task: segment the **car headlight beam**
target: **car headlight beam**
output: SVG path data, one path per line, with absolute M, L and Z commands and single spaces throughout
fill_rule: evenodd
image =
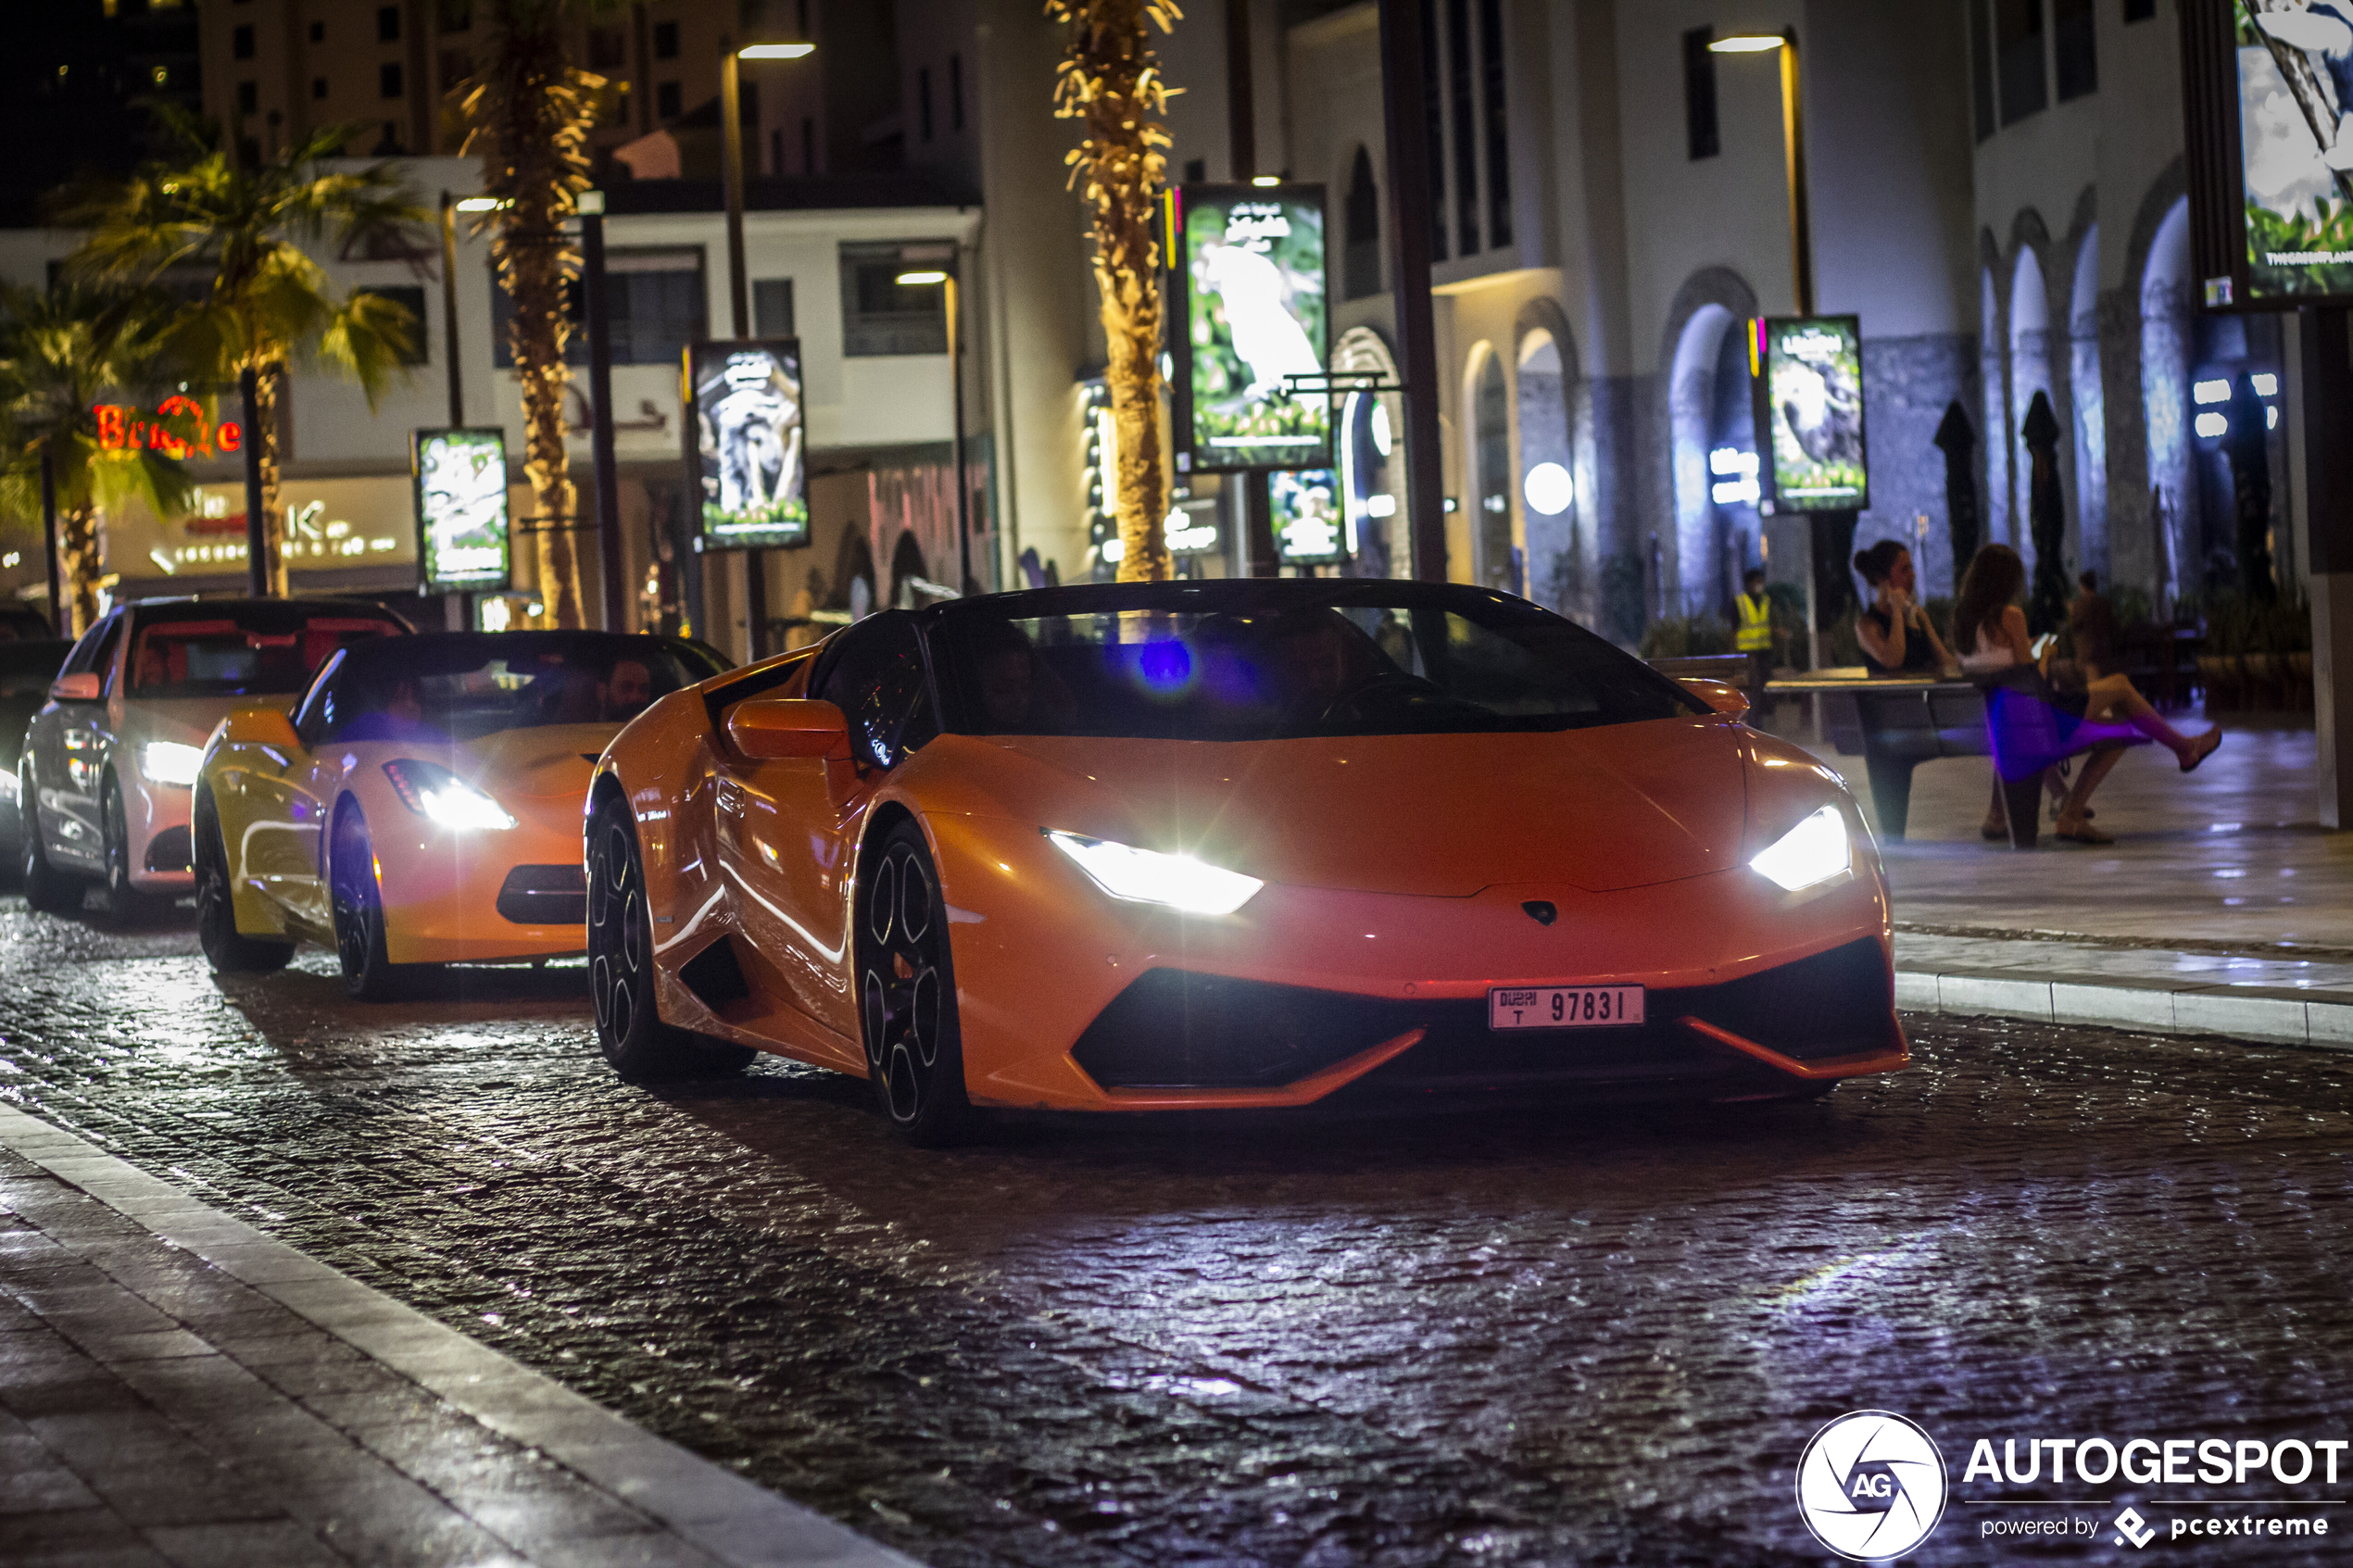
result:
M 175 786 L 192 786 L 196 780 L 203 753 L 201 747 L 178 742 L 153 741 L 143 744 L 139 749 L 140 772 L 150 782 Z
M 1263 881 L 1206 864 L 1189 856 L 1171 855 L 1052 829 L 1040 829 L 1044 835 L 1107 894 L 1122 900 L 1163 905 L 1194 914 L 1225 915 L 1240 908 L 1264 885 Z
M 517 822 L 492 797 L 437 764 L 412 759 L 399 759 L 384 763 L 383 769 L 408 809 L 446 827 L 460 830 L 502 830 L 513 828 Z
M 1850 838 L 1843 812 L 1834 805 L 1826 805 L 1803 819 L 1772 845 L 1751 859 L 1750 867 L 1786 891 L 1797 891 L 1832 879 L 1849 869 L 1851 862 Z

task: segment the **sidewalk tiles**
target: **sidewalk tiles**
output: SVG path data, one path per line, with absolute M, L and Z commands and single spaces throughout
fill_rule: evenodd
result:
M 0 1106 L 0 1562 L 297 1568 L 312 1564 L 478 1565 L 482 1568 L 790 1564 L 798 1568 L 915 1568 L 910 1560 L 633 1425 L 596 1404 L 42 1121 Z

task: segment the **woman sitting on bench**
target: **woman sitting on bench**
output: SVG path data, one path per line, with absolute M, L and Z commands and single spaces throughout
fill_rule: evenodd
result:
M 2054 707 L 2046 678 L 2047 648 L 2039 659 L 2033 651 L 2023 611 L 2013 602 L 2024 590 L 2027 573 L 2015 549 L 1994 543 L 1980 548 L 1967 571 L 1954 607 L 1953 623 L 1965 673 L 2021 690 L 2021 694 Z M 2121 732 L 2125 725 L 2172 750 L 2183 773 L 2193 770 L 2221 744 L 2219 728 L 2193 739 L 2183 735 L 2164 721 L 2121 672 L 2099 673 L 2094 667 L 2082 716 L 2062 715 L 2063 742 L 2085 722 Z M 2057 835 L 2080 842 L 2104 845 L 2114 841 L 2089 825 L 2088 803 L 2092 794 L 2122 755 L 2113 745 L 2094 748 L 2059 809 Z M 1995 781 L 1996 812 L 1987 822 L 1988 836 L 1997 836 L 2001 787 Z

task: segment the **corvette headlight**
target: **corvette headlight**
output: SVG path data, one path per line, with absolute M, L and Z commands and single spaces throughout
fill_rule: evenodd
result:
M 1805 818 L 1771 846 L 1750 860 L 1752 868 L 1785 890 L 1795 891 L 1819 884 L 1847 871 L 1850 864 L 1849 836 L 1843 815 L 1836 806 L 1825 806 Z
M 141 746 L 139 754 L 140 772 L 150 781 L 170 785 L 191 786 L 197 778 L 202 754 L 201 747 L 175 742 L 147 742 Z
M 517 822 L 492 797 L 437 764 L 409 758 L 386 762 L 383 768 L 405 805 L 412 810 L 445 826 L 463 830 L 500 830 L 512 828 Z
M 1103 891 L 1119 899 L 1169 906 L 1190 913 L 1223 915 L 1238 909 L 1264 885 L 1263 881 L 1205 864 L 1190 857 L 1160 853 L 1110 841 L 1049 829 L 1043 834 L 1082 869 Z

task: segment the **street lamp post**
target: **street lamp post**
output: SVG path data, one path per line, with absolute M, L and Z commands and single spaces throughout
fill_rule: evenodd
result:
M 731 336 L 738 341 L 750 336 L 748 281 L 744 234 L 745 182 L 740 104 L 740 60 L 800 58 L 814 51 L 812 44 L 755 44 L 737 48 L 723 36 L 721 94 L 723 179 L 724 192 Z M 763 550 L 745 551 L 749 651 L 754 661 L 766 657 L 768 608 Z
M 959 333 L 959 299 L 957 276 L 952 270 L 926 270 L 900 273 L 896 281 L 902 286 L 941 285 L 943 289 L 949 369 L 951 383 L 951 470 L 956 491 L 956 509 L 960 563 L 959 594 L 969 594 L 976 585 L 973 575 L 969 487 L 964 462 L 964 411 Z
M 600 190 L 582 193 L 577 202 L 583 232 L 585 311 L 588 336 L 593 469 L 596 495 L 604 625 L 608 632 L 626 631 L 626 570 L 620 531 L 615 441 L 611 405 L 611 360 L 609 303 L 606 297 L 605 194 Z

